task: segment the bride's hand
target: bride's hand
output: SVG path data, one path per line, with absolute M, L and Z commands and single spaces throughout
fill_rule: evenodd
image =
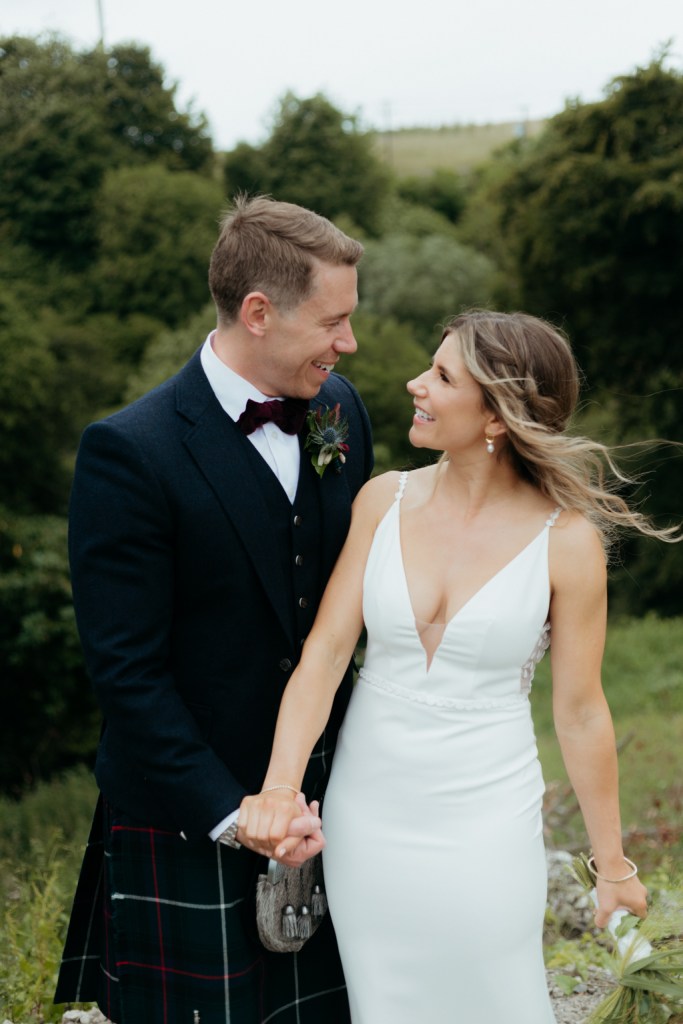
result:
M 622 908 L 643 919 L 647 914 L 647 890 L 637 876 L 620 883 L 612 883 L 603 881 L 599 879 L 596 880 L 596 890 L 598 906 L 595 912 L 595 923 L 597 928 L 605 928 L 614 910 Z
M 290 827 L 290 836 L 278 847 L 273 858 L 290 867 L 298 867 L 304 862 L 314 856 L 325 847 L 326 841 L 320 827 L 298 839 L 293 830 L 301 822 L 312 816 L 319 821 L 319 801 L 312 801 L 310 807 L 307 806 L 305 796 L 301 793 L 295 798 L 303 813 L 301 817 L 293 821 Z

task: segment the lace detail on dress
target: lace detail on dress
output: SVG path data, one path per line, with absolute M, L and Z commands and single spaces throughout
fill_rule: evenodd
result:
M 525 695 L 529 694 L 534 676 L 536 666 L 540 662 L 550 645 L 550 623 L 546 622 L 542 629 L 539 637 L 529 658 L 524 664 L 521 669 L 520 692 Z
M 405 491 L 407 480 L 408 474 L 407 470 L 400 473 L 398 488 L 394 496 L 395 500 L 400 502 L 402 498 Z
M 443 697 L 432 694 L 410 690 L 367 670 L 363 667 L 360 672 L 360 680 L 395 696 L 416 703 L 438 708 L 462 710 L 486 710 L 519 706 L 524 694 L 511 694 L 507 697 L 495 698 L 472 699 Z
M 520 692 L 525 695 L 530 694 L 536 667 L 550 646 L 550 624 L 548 620 L 543 627 L 539 637 L 529 658 L 521 668 Z M 550 528 L 554 526 L 563 510 L 558 506 L 553 511 L 545 522 L 546 526 Z

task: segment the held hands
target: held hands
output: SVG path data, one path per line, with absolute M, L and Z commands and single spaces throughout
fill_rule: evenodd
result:
M 297 867 L 324 848 L 325 842 L 321 829 L 318 801 L 313 801 L 309 807 L 303 794 L 299 793 L 294 797 L 284 790 L 245 797 L 241 803 L 237 836 L 238 841 L 259 854 L 276 860 L 290 867 Z

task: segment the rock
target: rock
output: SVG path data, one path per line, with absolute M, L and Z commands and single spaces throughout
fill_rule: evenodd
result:
M 97 1007 L 93 1007 L 89 1010 L 69 1010 L 64 1013 L 62 1019 L 62 1024 L 112 1024 L 108 1020 Z
M 584 1024 L 590 1014 L 616 986 L 616 980 L 610 973 L 596 967 L 590 973 L 587 981 L 580 986 L 584 991 L 575 990 L 569 995 L 565 994 L 559 985 L 555 983 L 556 976 L 564 972 L 558 971 L 547 971 L 547 981 L 554 1013 L 558 1024 Z
M 547 851 L 548 881 L 548 904 L 553 913 L 557 928 L 568 937 L 592 930 L 594 925 L 593 904 L 587 892 L 573 877 L 568 869 L 573 859 L 572 855 L 565 851 Z

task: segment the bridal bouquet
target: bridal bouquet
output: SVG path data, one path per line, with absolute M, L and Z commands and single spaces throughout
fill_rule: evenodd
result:
M 617 910 L 611 916 L 607 928 L 615 943 L 617 988 L 592 1012 L 587 1024 L 666 1024 L 677 1010 L 683 1009 L 683 943 L 669 938 L 678 935 L 683 927 L 683 901 L 678 893 L 674 893 L 671 905 L 663 899 L 661 905 L 652 909 L 646 921 L 642 921 L 625 910 Z M 596 902 L 594 878 L 585 855 L 581 855 L 573 860 L 572 874 Z

